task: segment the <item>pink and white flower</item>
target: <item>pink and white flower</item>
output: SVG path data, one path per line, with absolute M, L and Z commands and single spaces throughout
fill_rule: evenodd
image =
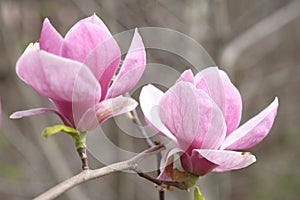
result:
M 154 130 L 169 138 L 177 146 L 168 152 L 162 162 L 163 170 L 174 159 L 173 155 L 180 155 L 181 165 L 185 171 L 200 176 L 204 175 L 212 171 L 223 172 L 243 168 L 248 166 L 256 161 L 255 156 L 248 152 L 240 152 L 235 150 L 242 150 L 249 149 L 263 140 L 269 132 L 272 126 L 277 113 L 278 103 L 277 98 L 267 107 L 262 111 L 244 124 L 238 127 L 241 118 L 242 102 L 240 94 L 236 87 L 232 84 L 226 73 L 216 67 L 211 67 L 203 70 L 194 76 L 190 70 L 185 71 L 173 86 L 165 93 L 152 85 L 148 85 L 143 88 L 140 95 L 140 104 L 146 119 Z M 168 172 L 164 171 L 159 178 L 166 179 L 173 179 L 168 176 Z
M 134 109 L 138 103 L 131 98 L 121 96 L 134 87 L 141 77 L 144 71 L 146 62 L 146 58 L 144 46 L 141 37 L 136 28 L 129 50 L 121 67 L 120 71 L 114 79 L 117 70 L 120 63 L 121 53 L 119 47 L 108 29 L 98 16 L 94 15 L 79 21 L 68 31 L 64 38 L 59 34 L 51 24 L 48 19 L 44 20 L 39 42 L 29 44 L 29 45 L 16 64 L 16 70 L 19 78 L 36 90 L 41 95 L 49 99 L 57 109 L 40 108 L 17 112 L 12 114 L 11 118 L 18 118 L 47 113 L 55 113 L 61 118 L 65 125 L 84 131 L 91 129 L 110 117 L 124 113 Z

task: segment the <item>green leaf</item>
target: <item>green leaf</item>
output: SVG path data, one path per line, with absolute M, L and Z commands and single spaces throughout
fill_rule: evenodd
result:
M 54 126 L 45 128 L 42 133 L 42 136 L 46 138 L 48 138 L 48 137 L 58 133 L 61 132 L 67 133 L 68 134 L 73 138 L 75 145 L 77 149 L 81 148 L 85 148 L 86 146 L 86 132 L 81 132 L 71 127 L 63 125 L 56 125 Z
M 196 186 L 194 189 L 194 200 L 205 200 L 204 196 L 202 195 L 199 189 L 200 188 Z
M 74 138 L 74 137 L 78 137 L 79 134 L 77 130 L 71 127 L 70 127 L 63 125 L 56 125 L 54 126 L 45 128 L 42 133 L 42 136 L 46 138 L 47 138 L 52 135 L 56 134 L 60 132 L 64 132 L 70 135 Z

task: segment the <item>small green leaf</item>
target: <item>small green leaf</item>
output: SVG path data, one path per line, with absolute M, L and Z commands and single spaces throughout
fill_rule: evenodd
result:
M 47 138 L 52 135 L 56 134 L 60 132 L 63 132 L 68 134 L 73 138 L 75 145 L 77 149 L 82 148 L 86 148 L 86 132 L 81 132 L 71 127 L 63 125 L 56 125 L 54 126 L 45 128 L 42 133 L 42 136 L 46 138 Z
M 63 125 L 56 125 L 54 126 L 45 128 L 42 133 L 42 136 L 46 138 L 47 138 L 52 135 L 56 134 L 60 132 L 64 132 L 70 135 L 74 138 L 74 137 L 78 137 L 79 134 L 77 130 L 71 127 L 70 127 Z
M 204 196 L 202 195 L 198 187 L 196 186 L 194 189 L 194 200 L 205 200 Z

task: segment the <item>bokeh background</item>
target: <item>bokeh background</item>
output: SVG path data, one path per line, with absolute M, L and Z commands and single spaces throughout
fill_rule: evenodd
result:
M 6 200 L 31 199 L 57 183 L 79 172 L 81 165 L 71 139 L 66 134 L 59 134 L 46 140 L 40 134 L 44 127 L 60 122 L 55 116 L 49 115 L 12 121 L 8 119 L 9 114 L 17 110 L 51 105 L 48 100 L 41 97 L 17 78 L 15 71 L 15 63 L 28 43 L 38 39 L 43 18 L 48 17 L 56 28 L 63 34 L 78 20 L 95 13 L 103 19 L 113 34 L 137 27 L 146 27 L 153 26 L 173 29 L 192 37 L 206 49 L 219 67 L 225 70 L 239 89 L 243 99 L 243 122 L 257 113 L 271 102 L 275 96 L 279 96 L 280 104 L 278 115 L 271 133 L 262 143 L 250 150 L 257 156 L 258 161 L 252 166 L 242 170 L 232 172 L 208 175 L 200 179 L 198 183 L 207 200 L 268 199 L 300 199 L 300 108 L 299 104 L 300 64 L 300 1 L 280 0 L 162 0 L 109 0 L 0 0 L 0 93 L 3 109 L 3 125 L 0 132 L 0 199 Z M 94 180 L 77 187 L 58 198 L 62 200 L 103 199 L 157 199 L 157 192 L 153 184 L 133 174 L 122 172 L 110 175 L 98 180 Z M 138 152 L 147 147 L 143 140 L 130 137 L 120 130 L 113 119 L 102 124 L 103 129 L 113 143 L 125 149 Z M 170 55 L 159 52 L 146 52 L 149 60 L 168 65 L 181 72 L 189 65 L 180 59 L 170 59 Z M 191 193 L 175 190 L 166 193 L 166 199 L 192 199 Z M 100 167 L 107 163 L 101 163 L 90 154 L 91 168 Z M 113 154 L 109 150 L 101 153 L 122 161 L 122 156 Z

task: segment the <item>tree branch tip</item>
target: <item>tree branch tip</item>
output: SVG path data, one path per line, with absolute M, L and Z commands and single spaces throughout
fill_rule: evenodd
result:
M 153 152 L 165 150 L 166 148 L 164 144 L 159 144 L 152 147 L 153 148 L 147 149 L 150 151 L 148 152 Z

